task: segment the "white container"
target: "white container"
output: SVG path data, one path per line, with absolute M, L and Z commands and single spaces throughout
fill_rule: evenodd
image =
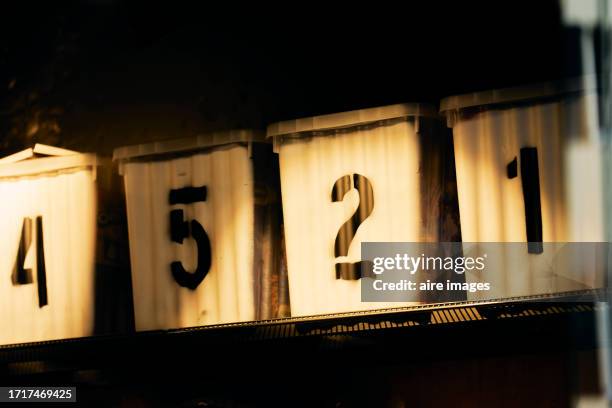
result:
M 489 292 L 479 292 L 467 295 L 472 299 L 499 298 L 594 288 L 603 285 L 603 273 L 597 270 L 592 257 L 568 266 L 556 258 L 554 251 L 539 251 L 538 244 L 527 245 L 526 242 L 604 242 L 604 220 L 602 206 L 601 152 L 598 133 L 596 90 L 589 82 L 590 78 L 559 84 L 544 84 L 539 86 L 505 89 L 450 97 L 441 101 L 440 110 L 446 114 L 448 124 L 453 130 L 462 237 L 464 242 L 515 242 L 526 243 L 488 262 L 497 269 L 486 276 L 473 272 L 466 275 L 467 282 L 491 282 L 493 289 Z
M 2 326 L 0 333 L 0 344 L 39 341 L 92 335 L 94 326 L 94 275 L 96 220 L 96 156 L 37 144 L 33 149 L 28 149 L 0 160 L 0 228 L 4 236 L 0 243 L 0 319 Z
M 119 169 L 124 178 L 127 206 L 135 321 L 137 330 L 163 329 L 252 320 L 256 318 L 256 282 L 261 274 L 254 265 L 256 240 L 255 222 L 256 190 L 252 154 L 254 142 L 263 142 L 263 136 L 251 131 L 232 131 L 121 148 L 114 150 L 114 160 L 119 161 Z M 180 264 L 184 270 L 177 276 L 172 270 Z M 177 217 L 172 227 L 171 212 Z M 180 194 L 193 195 L 182 200 Z
M 384 107 L 360 110 L 287 121 L 268 126 L 267 136 L 274 139 L 275 151 L 279 154 L 283 208 L 292 316 L 367 310 L 408 305 L 421 301 L 418 293 L 402 302 L 362 302 L 358 269 L 351 270 L 347 263 L 355 263 L 361 260 L 360 242 L 434 242 L 438 241 L 438 213 L 432 216 L 428 208 L 434 208 L 443 189 L 441 185 L 430 186 L 421 172 L 431 162 L 439 163 L 439 158 L 426 157 L 423 140 L 436 138 L 437 112 L 428 106 L 417 104 L 401 104 Z

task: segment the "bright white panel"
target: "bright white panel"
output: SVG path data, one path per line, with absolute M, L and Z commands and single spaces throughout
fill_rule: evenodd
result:
M 255 319 L 253 269 L 254 237 L 254 195 L 252 162 L 247 146 L 231 145 L 179 158 L 129 162 L 123 164 L 127 204 L 133 293 L 136 326 L 137 330 L 165 329 L 251 320 Z M 170 240 L 170 210 L 183 209 L 185 221 L 197 220 L 203 227 L 210 240 L 212 255 L 211 267 L 205 278 L 194 290 L 179 286 L 172 276 L 170 264 L 179 260 L 187 271 L 194 271 L 197 265 L 197 247 L 193 239 L 187 237 L 181 245 Z M 172 189 L 207 186 L 207 200 L 188 204 L 169 204 L 169 194 Z
M 360 244 L 364 241 L 397 241 L 401 242 L 434 241 L 438 238 L 426 236 L 427 227 L 438 220 L 423 219 L 422 209 L 419 136 L 416 132 L 414 120 L 403 120 L 389 124 L 343 129 L 312 137 L 286 138 L 280 143 L 279 156 L 292 316 L 376 309 L 409 305 L 417 301 L 401 303 L 361 302 L 360 281 L 336 279 L 335 264 L 339 262 L 355 262 L 361 259 Z M 336 257 L 334 251 L 335 240 L 341 226 L 356 210 L 360 203 L 359 192 L 353 187 L 340 202 L 332 202 L 331 195 L 334 184 L 341 177 L 356 174 L 364 175 L 371 183 L 373 191 L 373 211 L 360 225 L 351 243 L 346 257 Z
M 91 169 L 80 169 L 21 177 L 0 179 L 0 229 L 3 233 L 3 238 L 0 242 L 0 319 L 2 326 L 0 333 L 0 344 L 37 341 L 93 335 L 94 320 L 94 254 L 96 223 L 96 191 Z M 31 268 L 33 282 L 26 284 L 13 284 L 11 277 L 17 256 L 24 218 L 32 218 L 32 238 L 29 255 L 26 260 L 26 267 Z M 36 219 L 40 215 L 42 221 L 48 304 L 39 306 L 37 271 L 37 242 Z
M 590 125 L 591 105 L 587 103 L 594 95 L 588 95 L 557 101 L 495 109 L 484 108 L 473 114 L 459 114 L 453 128 L 462 236 L 463 242 L 526 242 L 525 211 L 522 184 L 520 149 L 524 147 L 537 147 L 538 158 L 543 242 L 600 242 L 604 240 L 601 186 L 601 150 L 598 145 L 597 128 Z M 491 292 L 468 294 L 471 299 L 498 298 L 584 289 L 601 286 L 602 273 L 592 261 L 553 267 L 556 253 L 529 254 L 526 247 L 514 252 L 509 250 L 502 259 L 488 259 L 489 266 L 495 264 L 497 273 L 486 276 L 476 273 L 466 273 L 466 281 L 484 281 L 493 283 Z M 507 176 L 507 166 L 515 157 L 518 162 L 518 175 L 514 179 Z

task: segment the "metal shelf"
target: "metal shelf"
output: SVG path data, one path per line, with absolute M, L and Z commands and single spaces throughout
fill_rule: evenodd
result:
M 422 341 L 425 345 L 433 335 L 431 331 L 443 329 L 446 336 L 461 335 L 476 338 L 478 331 L 485 331 L 489 337 L 493 330 L 502 334 L 504 327 L 511 331 L 509 324 L 528 325 L 536 330 L 578 316 L 586 317 L 592 322 L 596 302 L 604 300 L 606 293 L 602 291 L 583 291 L 480 302 L 458 302 L 360 312 L 344 313 L 197 327 L 174 330 L 145 332 L 0 346 L 0 365 L 19 371 L 43 371 L 47 369 L 74 369 L 88 367 L 95 367 L 119 361 L 146 361 L 152 358 L 174 358 L 181 355 L 189 355 L 190 351 L 198 349 L 226 351 L 231 350 L 265 350 L 269 347 L 284 348 L 295 350 L 304 347 L 308 350 L 334 350 L 350 348 L 367 340 L 387 342 L 405 339 L 414 342 Z

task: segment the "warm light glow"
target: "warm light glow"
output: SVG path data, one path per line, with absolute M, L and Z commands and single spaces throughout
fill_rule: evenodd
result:
M 453 127 L 462 236 L 464 242 L 527 242 L 522 177 L 532 177 L 520 173 L 520 148 L 537 147 L 543 242 L 603 242 L 603 225 L 601 188 L 600 151 L 593 133 L 597 131 L 595 126 L 587 126 L 589 113 L 585 103 L 592 94 L 579 97 L 566 98 L 556 102 L 534 103 L 528 106 L 484 109 L 474 114 L 459 115 Z M 526 245 L 524 250 L 514 253 L 506 253 L 503 259 L 489 260 L 496 263 L 497 275 L 481 276 L 477 273 L 466 273 L 467 282 L 487 281 L 492 283 L 493 290 L 488 293 L 467 294 L 471 300 L 484 296 L 494 298 L 538 294 L 598 287 L 603 283 L 594 278 L 604 274 L 595 272 L 595 265 L 565 265 L 557 262 L 553 268 L 555 253 L 528 254 Z M 507 176 L 507 165 L 516 158 L 519 162 L 518 176 L 511 178 Z
M 403 241 L 410 242 L 431 239 L 425 235 L 421 214 L 419 138 L 416 132 L 414 117 L 404 121 L 361 128 L 344 129 L 309 138 L 285 139 L 280 146 L 280 166 L 292 316 L 394 307 L 412 303 L 393 303 L 361 302 L 360 281 L 336 279 L 335 263 L 340 262 L 355 262 L 361 259 L 360 242 L 365 241 Z M 348 255 L 335 257 L 334 244 L 340 228 L 353 214 L 358 206 L 367 208 L 373 204 L 372 213 L 362 221 L 348 249 Z M 354 188 L 347 192 L 342 201 L 332 202 L 331 194 L 335 181 L 343 177 L 356 174 L 364 176 L 370 181 L 373 192 L 373 200 L 366 197 L 367 203 L 360 203 L 358 191 Z
M 232 145 L 220 147 L 212 151 L 175 159 L 126 162 L 123 168 L 125 184 L 129 228 L 133 294 L 136 326 L 137 330 L 175 328 L 255 319 L 253 262 L 254 246 L 254 203 L 253 169 L 247 146 Z M 187 271 L 193 271 L 197 264 L 197 250 L 193 239 L 187 238 L 181 244 L 170 241 L 169 211 L 182 208 L 185 221 L 196 220 L 201 224 L 209 238 L 212 252 L 212 261 L 210 271 L 195 290 L 179 286 L 174 280 L 170 267 L 172 262 L 180 260 Z M 168 200 L 169 190 L 191 186 L 207 186 L 207 200 L 188 204 L 170 205 Z
M 5 197 L 0 202 L 0 228 L 3 232 L 3 238 L 0 242 L 0 272 L 3 277 L 0 281 L 0 344 L 36 341 L 92 335 L 94 322 L 94 261 L 96 222 L 96 184 L 92 167 L 65 168 L 67 164 L 75 160 L 91 161 L 87 154 L 53 158 L 33 159 L 1 165 L 3 176 L 0 180 L 0 196 Z M 32 283 L 15 284 L 10 278 L 17 259 L 17 254 L 25 218 L 35 219 L 41 216 L 43 236 L 39 238 L 37 229 L 33 228 L 30 246 L 24 267 L 31 270 Z M 44 273 L 46 280 L 47 304 L 39 305 L 39 288 L 42 284 L 37 263 L 41 261 L 44 250 Z M 37 172 L 42 160 L 48 171 L 42 173 Z M 17 177 L 7 177 L 12 171 L 21 175 Z M 42 248 L 35 247 L 42 241 Z M 35 172 L 28 175 L 30 169 Z

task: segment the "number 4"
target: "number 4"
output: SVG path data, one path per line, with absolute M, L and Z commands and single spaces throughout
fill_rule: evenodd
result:
M 11 279 L 13 286 L 33 283 L 32 270 L 26 267 L 26 263 L 31 259 L 33 249 L 31 248 L 33 231 L 33 222 L 32 218 L 26 217 L 23 221 L 17 256 Z M 48 304 L 48 299 L 46 281 L 46 273 L 44 247 L 42 216 L 37 216 L 35 221 L 36 233 L 36 240 L 35 244 L 36 256 L 36 265 L 39 307 L 41 308 Z

